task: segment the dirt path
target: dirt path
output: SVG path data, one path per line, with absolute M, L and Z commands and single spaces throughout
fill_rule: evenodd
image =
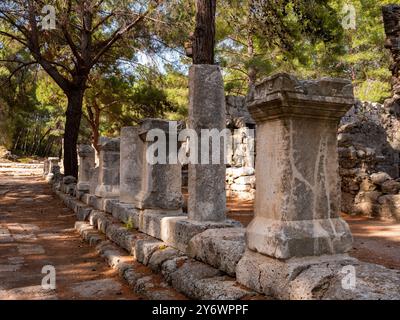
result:
M 52 193 L 49 187 L 41 178 L 11 176 L 12 172 L 8 170 L 2 173 L 0 169 L 0 299 L 125 299 L 134 300 L 144 298 L 134 294 L 130 288 L 119 278 L 115 271 L 111 270 L 101 258 L 97 257 L 94 248 L 81 241 L 79 235 L 74 231 L 75 215 L 63 206 L 61 202 Z M 43 277 L 47 275 L 42 273 L 42 268 L 47 265 L 54 266 L 56 273 L 56 290 L 44 290 L 41 285 Z

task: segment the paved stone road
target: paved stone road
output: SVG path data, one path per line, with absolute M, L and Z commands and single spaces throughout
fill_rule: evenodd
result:
M 74 214 L 63 206 L 60 201 L 52 194 L 48 185 L 40 178 L 33 176 L 20 177 L 18 173 L 13 176 L 10 170 L 0 171 L 0 299 L 132 299 L 136 300 L 144 298 L 134 294 L 131 290 L 118 276 L 115 271 L 111 270 L 101 258 L 97 257 L 94 248 L 81 241 L 80 236 L 73 230 L 75 219 Z M 42 280 L 46 273 L 42 274 L 42 268 L 47 265 L 54 266 L 56 273 L 56 290 L 46 290 L 42 288 Z

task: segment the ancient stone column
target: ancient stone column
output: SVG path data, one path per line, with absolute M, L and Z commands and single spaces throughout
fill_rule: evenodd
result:
M 141 141 L 137 145 L 138 158 L 142 162 L 137 164 L 138 168 L 141 168 L 141 173 L 140 191 L 134 199 L 135 205 L 138 209 L 146 209 L 158 211 L 161 213 L 180 213 L 182 209 L 183 199 L 181 189 L 181 166 L 176 159 L 170 158 L 169 153 L 174 153 L 171 147 L 177 146 L 177 136 L 170 129 L 171 122 L 159 119 L 144 119 L 141 123 L 138 131 Z M 148 155 L 155 155 L 160 161 L 154 159 L 149 159 Z M 170 137 L 171 133 L 173 135 L 171 144 Z M 150 147 L 154 152 L 150 151 Z M 137 190 L 135 185 L 134 189 Z
M 54 175 L 53 170 L 54 167 L 59 166 L 59 158 L 57 157 L 50 157 L 46 160 L 48 160 L 48 167 L 47 174 L 45 178 L 47 181 L 51 181 Z
M 120 166 L 120 138 L 115 138 L 113 139 L 101 139 L 99 146 L 100 150 L 99 159 L 99 167 L 98 184 L 96 188 L 95 195 L 99 197 L 106 198 L 113 198 L 119 196 Z
M 211 164 L 212 145 L 210 140 L 209 163 L 201 163 L 202 152 L 200 147 L 202 130 L 211 130 L 216 129 L 223 137 L 226 133 L 223 132 L 226 126 L 226 120 L 225 99 L 222 75 L 218 66 L 212 65 L 194 65 L 190 67 L 189 78 L 189 129 L 194 129 L 198 137 L 198 164 L 189 164 L 188 187 L 189 194 L 188 205 L 188 216 L 190 220 L 197 221 L 206 221 L 221 222 L 225 220 L 226 213 L 225 172 L 226 168 L 223 144 L 221 143 L 220 153 L 220 159 L 219 163 Z M 220 139 L 219 135 L 215 139 Z
M 124 127 L 121 131 L 121 146 L 120 169 L 120 202 L 125 203 L 134 204 L 137 196 L 141 190 L 142 170 L 144 143 L 139 136 L 139 127 Z
M 77 190 L 80 191 L 88 192 L 90 188 L 91 169 L 95 167 L 95 150 L 89 145 L 79 145 L 78 147 L 79 163 L 78 182 L 77 186 Z
M 47 176 L 47 175 L 49 172 L 49 160 L 47 159 L 45 159 L 43 163 L 43 176 Z
M 338 172 L 337 137 L 337 126 L 340 119 L 354 103 L 352 86 L 349 81 L 338 79 L 324 79 L 317 81 L 300 81 L 287 74 L 278 74 L 267 79 L 255 87 L 253 100 L 248 107 L 257 124 L 257 145 L 256 176 L 257 182 L 254 219 L 247 228 L 247 248 L 262 254 L 281 259 L 296 257 L 343 253 L 349 250 L 352 244 L 352 237 L 346 222 L 340 218 L 340 188 Z

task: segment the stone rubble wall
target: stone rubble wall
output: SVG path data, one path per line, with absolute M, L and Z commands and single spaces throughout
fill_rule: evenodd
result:
M 254 200 L 255 194 L 255 173 L 254 169 L 255 145 L 255 130 L 252 135 L 250 130 L 255 129 L 255 122 L 247 109 L 245 97 L 239 96 L 226 96 L 227 127 L 231 130 L 233 141 L 231 149 L 228 149 L 227 159 L 226 182 L 226 193 L 228 197 L 236 197 L 245 200 Z
M 341 210 L 349 214 L 359 214 L 371 217 L 376 217 L 393 220 L 400 220 L 400 211 L 396 208 L 400 206 L 399 197 L 400 186 L 399 169 L 399 145 L 400 121 L 381 104 L 365 102 L 359 102 L 342 118 L 338 132 L 339 173 L 341 177 L 342 203 Z
M 256 180 L 254 167 L 229 167 L 226 171 L 226 189 L 228 197 L 236 197 L 240 199 L 247 200 L 253 200 L 255 196 Z

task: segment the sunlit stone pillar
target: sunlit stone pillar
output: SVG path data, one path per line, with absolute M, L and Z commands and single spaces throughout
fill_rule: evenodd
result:
M 119 197 L 120 166 L 120 138 L 115 138 L 113 139 L 101 139 L 99 144 L 100 150 L 99 159 L 99 163 L 98 184 L 95 193 L 96 197 L 109 198 Z
M 247 244 L 249 249 L 275 258 L 284 259 L 295 257 L 343 253 L 349 250 L 352 244 L 352 237 L 346 222 L 340 218 L 340 186 L 338 172 L 337 137 L 337 126 L 340 119 L 354 103 L 352 86 L 349 81 L 338 79 L 324 79 L 316 81 L 301 81 L 287 74 L 278 74 L 267 79 L 255 87 L 253 99 L 248 108 L 257 124 L 257 145 L 256 176 L 257 182 L 254 219 L 247 228 Z
M 195 221 L 204 221 L 221 222 L 226 219 L 226 203 L 225 180 L 225 172 L 226 168 L 223 144 L 221 144 L 220 150 L 214 150 L 221 155 L 219 163 L 212 164 L 212 147 L 210 142 L 209 163 L 200 163 L 203 150 L 201 150 L 201 129 L 211 130 L 215 129 L 224 136 L 226 134 L 222 131 L 226 128 L 226 114 L 224 89 L 222 75 L 219 67 L 214 65 L 194 65 L 190 67 L 189 78 L 189 129 L 194 129 L 197 133 L 199 149 L 198 152 L 198 164 L 189 164 L 188 185 L 189 196 L 188 203 L 188 219 Z M 214 138 L 221 140 L 219 136 L 215 136 Z
M 95 166 L 95 150 L 89 145 L 78 145 L 79 165 L 78 180 L 77 189 L 78 191 L 89 192 L 90 186 L 90 181 L 91 171 Z
M 46 178 L 45 176 L 46 181 L 50 181 L 53 179 L 54 175 L 53 169 L 56 167 L 59 167 L 59 163 L 60 159 L 57 157 L 49 157 L 48 160 L 48 168 Z
M 120 202 L 123 203 L 134 204 L 141 188 L 144 143 L 139 136 L 139 127 L 124 127 L 121 131 L 121 146 L 120 169 Z
M 137 168 L 141 168 L 141 173 L 140 191 L 134 199 L 135 205 L 138 209 L 145 209 L 163 213 L 182 213 L 183 200 L 181 188 L 181 166 L 175 158 L 176 153 L 170 148 L 177 146 L 177 132 L 169 126 L 174 122 L 158 119 L 144 119 L 141 123 L 138 132 L 141 140 L 138 144 L 136 150 L 141 163 L 137 163 Z M 172 153 L 172 158 L 168 155 Z

